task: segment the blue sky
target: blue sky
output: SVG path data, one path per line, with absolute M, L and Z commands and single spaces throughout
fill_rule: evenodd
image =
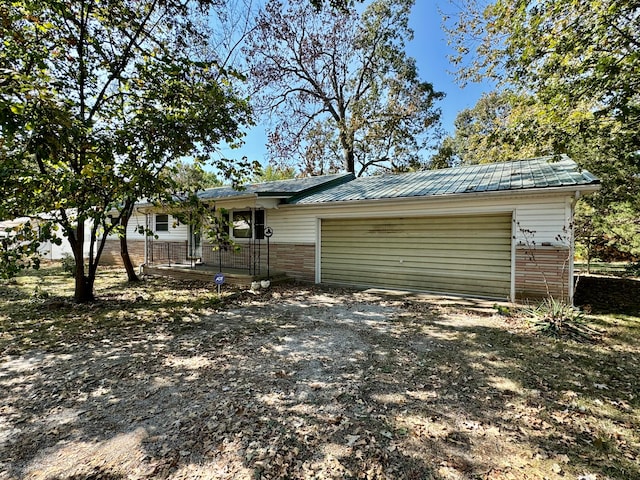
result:
M 491 91 L 490 84 L 470 84 L 462 88 L 455 82 L 455 77 L 452 72 L 453 68 L 446 56 L 452 51 L 447 44 L 446 35 L 442 28 L 442 18 L 439 8 L 449 14 L 454 7 L 448 0 L 435 1 L 431 0 L 416 0 L 410 20 L 410 27 L 415 31 L 414 39 L 406 45 L 408 55 L 415 58 L 421 79 L 432 83 L 437 91 L 441 91 L 446 94 L 445 98 L 438 104 L 442 112 L 441 120 L 443 128 L 448 132 L 453 133 L 453 123 L 458 113 L 463 109 L 473 107 L 483 92 Z M 266 145 L 267 137 L 263 127 L 258 126 L 248 131 L 245 140 L 245 145 L 241 148 L 232 152 L 225 152 L 222 154 L 234 157 L 246 156 L 251 160 L 257 160 L 264 164 L 266 160 Z

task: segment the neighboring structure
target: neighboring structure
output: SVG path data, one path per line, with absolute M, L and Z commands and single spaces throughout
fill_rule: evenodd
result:
M 73 251 L 67 239 L 62 233 L 60 229 L 54 231 L 55 237 L 61 239 L 60 246 L 50 240 L 42 242 L 38 250 L 40 258 L 44 260 L 61 260 L 68 256 L 73 257 Z M 0 221 L 0 241 L 12 235 L 11 230 L 28 222 L 36 224 L 41 220 L 47 220 L 51 218 L 46 214 L 42 214 L 34 217 L 21 217 L 11 220 Z M 85 259 L 88 256 L 89 248 L 91 243 L 90 239 L 86 238 L 84 246 Z M 85 224 L 90 228 L 91 222 L 87 221 Z M 69 216 L 73 215 L 73 211 L 69 210 Z
M 206 263 L 225 268 L 241 266 L 254 274 L 266 265 L 264 226 L 268 225 L 273 232 L 270 242 L 270 267 L 294 278 L 320 283 L 427 291 L 504 299 L 534 298 L 550 295 L 571 300 L 573 291 L 573 211 L 575 202 L 582 195 L 599 189 L 599 179 L 580 169 L 567 157 L 545 157 L 535 159 L 401 174 L 356 178 L 348 174 L 280 181 L 247 186 L 243 192 L 224 187 L 202 191 L 201 198 L 229 211 L 232 235 L 241 251 L 224 253 L 199 240 L 198 232 L 190 232 L 188 225 L 175 225 L 171 217 L 148 208 L 132 222 L 132 232 L 136 224 L 148 226 L 156 232 L 158 239 L 147 239 L 146 263 L 177 262 Z M 170 255 L 171 242 L 183 245 L 184 255 Z

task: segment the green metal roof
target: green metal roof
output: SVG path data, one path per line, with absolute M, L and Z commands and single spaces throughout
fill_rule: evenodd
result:
M 254 195 L 258 197 L 281 197 L 288 198 L 305 194 L 312 194 L 323 191 L 325 189 L 353 180 L 353 174 L 340 173 L 331 175 L 317 176 L 250 184 L 244 185 L 242 190 L 237 190 L 230 186 L 225 186 L 208 189 L 197 193 L 202 200 L 211 200 L 227 198 L 240 197 Z
M 599 185 L 600 181 L 587 171 L 581 170 L 567 155 L 542 157 L 526 160 L 440 169 L 401 174 L 391 174 L 368 177 L 361 177 L 354 180 L 323 191 L 290 199 L 288 203 L 301 204 L 414 197 L 423 197 L 466 194 L 471 193 L 532 190 L 554 187 L 582 187 Z

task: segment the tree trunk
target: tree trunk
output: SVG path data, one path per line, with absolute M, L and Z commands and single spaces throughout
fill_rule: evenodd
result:
M 355 155 L 353 145 L 353 138 L 349 138 L 347 131 L 341 130 L 339 134 L 340 143 L 343 151 L 344 162 L 344 166 L 345 170 L 349 173 L 356 174 L 355 169 Z
M 129 282 L 137 282 L 141 279 L 137 276 L 128 251 L 127 236 L 127 231 L 128 223 L 133 211 L 134 201 L 127 200 L 121 216 L 120 224 L 123 229 L 122 234 L 120 237 L 120 244 L 121 256 L 127 275 Z
M 136 273 L 128 251 L 127 240 L 126 235 L 120 238 L 121 253 L 121 257 L 127 274 L 128 282 L 136 282 L 140 280 Z
M 92 279 L 85 275 L 84 254 L 84 223 L 79 220 L 76 230 L 76 238 L 75 245 L 73 245 L 73 251 L 75 263 L 75 283 L 74 298 L 77 303 L 86 303 L 94 300 L 93 287 L 93 283 Z

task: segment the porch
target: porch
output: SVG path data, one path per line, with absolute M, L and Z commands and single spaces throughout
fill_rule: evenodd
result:
M 147 275 L 158 275 L 187 280 L 208 281 L 213 282 L 215 273 L 223 273 L 225 277 L 225 284 L 231 284 L 236 286 L 250 288 L 251 282 L 270 279 L 272 283 L 285 281 L 286 277 L 284 272 L 271 271 L 269 267 L 269 254 L 268 249 L 264 241 L 257 241 L 218 248 L 206 243 L 194 247 L 189 241 L 161 241 L 149 240 L 147 247 L 147 260 L 143 268 L 143 273 Z

